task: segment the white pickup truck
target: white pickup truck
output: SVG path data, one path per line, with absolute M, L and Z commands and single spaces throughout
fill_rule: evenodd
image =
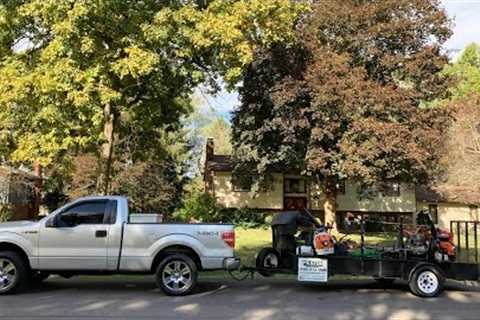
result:
M 204 270 L 237 269 L 241 261 L 234 257 L 235 234 L 233 225 L 215 224 L 139 224 L 130 222 L 127 198 L 118 196 L 81 198 L 56 210 L 38 222 L 11 222 L 0 224 L 0 294 L 12 293 L 34 281 L 40 281 L 52 274 L 68 277 L 83 274 L 155 274 L 158 286 L 168 295 L 184 295 L 190 293 L 196 285 L 198 272 Z

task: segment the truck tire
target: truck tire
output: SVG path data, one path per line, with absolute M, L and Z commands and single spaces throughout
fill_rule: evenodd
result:
M 258 254 L 256 260 L 256 266 L 258 273 L 265 277 L 269 277 L 274 274 L 275 270 L 279 268 L 280 261 L 280 257 L 278 251 L 273 248 L 263 248 Z M 264 269 L 272 269 L 272 271 L 266 270 Z
M 445 280 L 440 270 L 436 266 L 432 265 L 425 265 L 421 266 L 414 270 L 410 277 L 409 282 L 409 286 L 412 293 L 417 296 L 429 298 L 438 296 L 442 292 Z
M 156 281 L 159 288 L 166 294 L 172 296 L 179 296 L 186 295 L 192 292 L 197 284 L 198 274 L 198 270 L 196 264 L 189 256 L 182 254 L 176 254 L 165 257 L 160 263 L 156 272 Z
M 24 289 L 28 281 L 28 267 L 26 262 L 21 255 L 15 252 L 7 251 L 2 251 L 0 254 L 0 295 L 9 294 L 21 291 L 23 289 Z

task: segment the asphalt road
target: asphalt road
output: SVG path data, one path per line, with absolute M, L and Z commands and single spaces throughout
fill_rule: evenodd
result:
M 334 281 L 326 285 L 307 285 L 297 283 L 293 280 L 264 280 L 239 282 L 220 280 L 202 280 L 196 293 L 187 297 L 167 297 L 158 290 L 150 277 L 123 277 L 118 276 L 110 278 L 80 277 L 68 280 L 57 278 L 50 279 L 44 284 L 28 292 L 18 295 L 0 297 L 0 320 L 17 319 L 112 319 L 116 320 L 131 319 L 220 319 L 224 320 L 249 319 L 263 320 L 270 319 L 324 319 L 335 320 L 366 319 L 476 319 L 480 319 L 480 289 L 475 287 L 465 290 L 464 285 L 450 284 L 448 289 L 439 298 L 425 299 L 418 298 L 409 293 L 405 283 L 391 285 L 388 289 L 382 288 L 374 282 L 366 280 L 350 281 Z

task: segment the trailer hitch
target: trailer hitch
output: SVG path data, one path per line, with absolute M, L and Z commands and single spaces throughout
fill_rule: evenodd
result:
M 254 273 L 257 271 L 256 268 L 245 266 L 240 266 L 238 269 L 234 270 L 228 270 L 229 275 L 235 280 L 238 281 L 243 281 L 247 279 L 249 276 L 252 281 L 254 278 Z M 238 274 L 234 273 L 238 272 Z

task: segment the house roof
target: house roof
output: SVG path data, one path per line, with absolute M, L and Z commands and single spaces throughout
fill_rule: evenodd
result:
M 417 186 L 416 191 L 416 200 L 422 202 L 445 202 L 467 204 L 476 205 L 480 204 L 480 190 L 476 190 L 472 188 L 468 188 L 460 186 L 444 185 L 440 185 L 438 186 L 429 187 L 421 186 Z
M 31 172 L 26 171 L 26 170 L 14 168 L 6 165 L 0 165 L 0 175 L 2 176 L 11 175 L 11 174 L 23 177 L 24 178 L 32 180 L 39 180 L 43 178 L 39 177 Z
M 206 165 L 208 170 L 217 171 L 232 171 L 233 169 L 232 161 L 231 156 L 227 155 L 213 155 L 213 158 L 207 161 Z

